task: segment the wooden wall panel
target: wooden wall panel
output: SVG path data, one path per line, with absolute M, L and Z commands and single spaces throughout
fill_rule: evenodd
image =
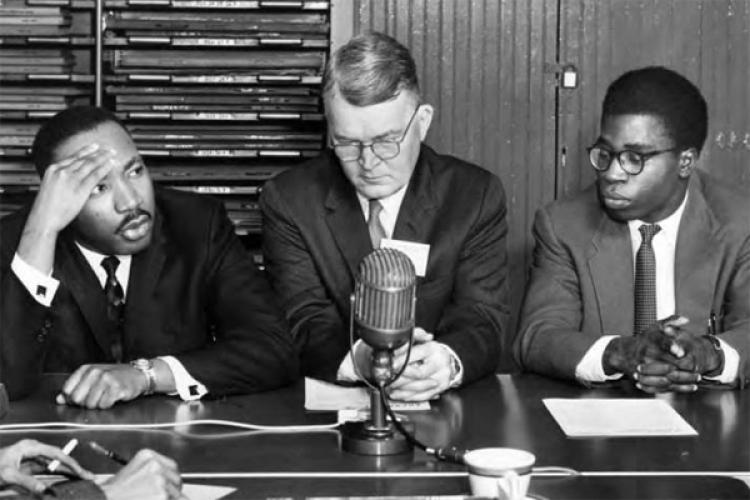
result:
M 523 295 L 531 243 L 530 229 L 535 211 L 540 205 L 553 199 L 555 190 L 555 74 L 545 72 L 545 63 L 555 62 L 556 1 L 550 0 L 357 0 L 354 11 L 354 33 L 371 30 L 387 32 L 410 48 L 420 71 L 420 81 L 425 99 L 436 107 L 436 115 L 426 142 L 440 151 L 477 163 L 500 177 L 508 194 L 510 234 L 509 238 L 513 323 Z
M 750 50 L 750 0 L 562 0 L 561 47 L 560 61 L 574 63 L 580 70 L 580 85 L 578 89 L 561 91 L 560 148 L 566 148 L 567 160 L 560 170 L 561 181 L 559 195 L 572 194 L 592 181 L 594 176 L 586 158 L 585 148 L 596 139 L 599 129 L 600 107 L 607 85 L 626 70 L 652 64 L 668 66 L 684 74 L 700 87 L 709 104 L 709 134 L 702 158 L 704 168 L 750 191 Z

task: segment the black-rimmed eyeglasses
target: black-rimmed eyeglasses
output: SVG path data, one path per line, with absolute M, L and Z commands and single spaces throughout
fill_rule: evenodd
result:
M 601 146 L 596 145 L 591 147 L 587 148 L 591 164 L 595 170 L 602 172 L 607 171 L 611 165 L 613 160 L 616 159 L 624 171 L 630 175 L 637 175 L 641 173 L 645 164 L 650 158 L 664 153 L 677 151 L 680 148 L 671 148 L 646 152 L 639 152 L 627 149 L 619 151 L 614 151 Z
M 396 141 L 387 140 L 377 141 L 367 144 L 358 141 L 344 142 L 336 144 L 331 141 L 331 145 L 341 161 L 357 161 L 361 159 L 365 148 L 369 148 L 376 157 L 383 161 L 394 158 L 400 154 L 400 144 L 404 141 L 414 119 L 421 105 L 417 105 L 400 139 Z

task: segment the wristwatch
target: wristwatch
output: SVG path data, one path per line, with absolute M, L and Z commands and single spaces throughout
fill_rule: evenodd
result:
M 711 343 L 713 348 L 717 353 L 719 360 L 719 364 L 715 369 L 708 373 L 703 374 L 709 376 L 718 376 L 723 372 L 724 368 L 725 359 L 724 352 L 722 348 L 719 339 L 715 335 L 711 334 L 706 334 L 702 336 L 707 339 Z
M 147 387 L 143 395 L 148 395 L 153 394 L 155 389 L 156 383 L 156 378 L 155 373 L 151 359 L 139 358 L 130 362 L 131 366 L 132 366 L 140 371 L 146 376 L 147 380 Z

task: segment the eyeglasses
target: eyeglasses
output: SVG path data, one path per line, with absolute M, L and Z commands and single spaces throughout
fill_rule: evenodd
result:
M 591 164 L 596 171 L 603 172 L 607 171 L 611 165 L 612 161 L 616 158 L 621 167 L 627 174 L 635 176 L 641 173 L 646 162 L 653 157 L 664 153 L 676 151 L 680 148 L 672 148 L 647 152 L 640 152 L 629 150 L 614 151 L 600 146 L 587 147 Z
M 405 129 L 401 138 L 396 141 L 382 140 L 384 141 L 375 141 L 369 144 L 364 144 L 358 141 L 340 143 L 336 144 L 331 141 L 331 145 L 341 161 L 357 161 L 361 159 L 365 148 L 369 148 L 376 157 L 383 161 L 394 158 L 400 154 L 400 144 L 404 141 L 414 119 L 421 105 L 420 103 L 415 109 Z

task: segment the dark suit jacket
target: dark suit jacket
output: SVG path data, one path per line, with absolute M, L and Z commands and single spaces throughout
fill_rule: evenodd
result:
M 193 377 L 205 385 L 212 395 L 254 391 L 272 388 L 293 380 L 298 370 L 296 357 L 286 323 L 264 276 L 257 270 L 235 234 L 221 203 L 207 197 L 170 190 L 157 190 L 157 205 L 153 241 L 147 249 L 133 256 L 125 310 L 124 359 L 174 354 Z M 70 372 L 87 363 L 112 362 L 109 336 L 105 333 L 106 309 L 104 293 L 93 271 L 75 244 L 68 228 L 58 237 L 53 275 L 61 283 L 50 308 L 39 305 L 23 286 L 10 267 L 29 209 L 0 220 L 0 373 L 12 399 L 33 391 L 41 372 Z
M 468 382 L 493 371 L 499 359 L 501 336 L 506 334 L 508 312 L 505 196 L 500 181 L 487 171 L 449 156 L 440 156 L 424 145 L 398 214 L 393 238 L 429 244 L 431 248 L 425 278 L 420 278 L 417 285 L 416 325 L 435 334 L 437 340 L 451 347 L 461 359 L 465 369 L 464 380 Z M 264 222 L 264 252 L 272 283 L 283 304 L 301 352 L 303 372 L 318 377 L 332 379 L 349 348 L 350 296 L 360 260 L 373 250 L 364 217 L 354 189 L 343 173 L 334 154 L 328 150 L 320 158 L 282 174 L 265 185 L 261 199 Z
M 525 299 L 515 351 L 518 361 L 528 370 L 558 377 L 573 378 L 576 366 L 585 353 L 600 336 L 607 334 L 631 335 L 633 327 L 633 260 L 628 225 L 610 219 L 601 208 L 595 187 L 570 200 L 556 202 L 538 211 L 533 229 L 536 243 L 530 281 Z M 688 201 L 680 223 L 675 259 L 675 288 L 676 312 L 691 319 L 688 328 L 703 335 L 711 310 L 720 315 L 720 337 L 741 354 L 740 383 L 750 382 L 750 259 L 750 202 L 746 197 L 722 185 L 697 170 L 690 179 Z

